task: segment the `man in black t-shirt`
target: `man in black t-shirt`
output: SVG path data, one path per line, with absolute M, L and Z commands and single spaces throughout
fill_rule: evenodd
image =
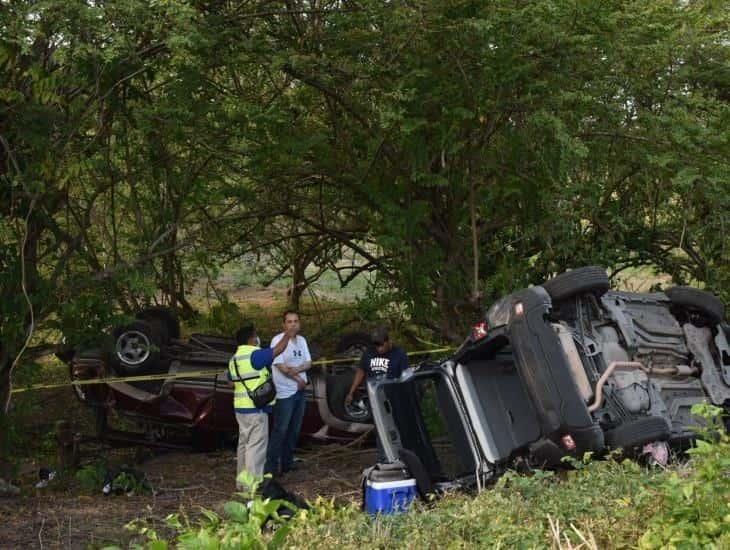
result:
M 350 389 L 345 399 L 345 404 L 349 406 L 355 392 L 365 378 L 379 378 L 383 377 L 391 379 L 398 378 L 408 366 L 408 357 L 401 347 L 392 345 L 387 327 L 382 326 L 375 329 L 370 336 L 373 347 L 368 349 L 362 356 Z M 385 458 L 381 444 L 376 431 L 376 439 L 378 454 L 378 462 L 384 462 Z

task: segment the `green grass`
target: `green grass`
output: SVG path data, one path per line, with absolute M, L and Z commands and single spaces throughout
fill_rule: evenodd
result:
M 305 547 L 295 542 L 305 540 L 314 547 L 374 548 L 473 547 L 508 548 L 550 548 L 557 538 L 565 545 L 565 536 L 571 544 L 579 544 L 582 538 L 595 541 L 599 548 L 615 548 L 633 546 L 645 530 L 651 515 L 649 511 L 662 500 L 657 487 L 664 473 L 645 470 L 630 461 L 618 462 L 592 462 L 561 477 L 551 472 L 536 472 L 532 477 L 509 473 L 493 487 L 476 496 L 453 495 L 443 499 L 431 508 L 421 505 L 406 515 L 380 518 L 373 520 L 353 509 L 336 511 L 318 510 L 299 518 L 292 546 Z
M 181 543 L 183 548 L 353 548 L 556 548 L 565 549 L 630 548 L 651 549 L 730 548 L 730 439 L 724 431 L 719 431 L 720 409 L 701 404 L 692 410 L 714 424 L 714 435 L 708 432 L 689 453 L 691 460 L 666 468 L 647 468 L 633 461 L 616 459 L 572 461 L 573 469 L 559 472 L 535 471 L 528 475 L 509 472 L 479 495 L 452 494 L 431 503 L 416 503 L 408 513 L 374 518 L 360 511 L 355 503 L 341 507 L 332 500 L 319 499 L 310 510 L 301 510 L 291 521 L 273 520 L 274 530 L 260 530 L 262 511 L 279 505 L 258 499 L 250 513 L 239 503 L 228 503 L 224 509 L 236 511 L 220 516 L 207 511 L 198 523 L 171 517 L 170 524 L 178 532 L 172 543 Z M 138 530 L 150 538 L 150 548 L 168 548 L 168 542 L 157 540 L 156 534 Z

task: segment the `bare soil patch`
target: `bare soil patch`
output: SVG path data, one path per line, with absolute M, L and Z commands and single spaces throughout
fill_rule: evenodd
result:
M 144 519 L 164 536 L 166 529 L 164 519 L 168 514 L 177 513 L 186 514 L 193 522 L 203 507 L 222 513 L 224 503 L 234 497 L 235 450 L 208 453 L 191 453 L 177 452 L 158 455 L 135 467 L 145 473 L 156 494 L 143 496 L 104 496 L 100 493 L 91 495 L 81 494 L 72 480 L 52 482 L 46 489 L 34 489 L 35 478 L 29 471 L 21 478 L 22 496 L 13 498 L 0 498 L 0 515 L 2 522 L 0 529 L 0 548 L 95 548 L 114 543 L 125 547 L 134 535 L 123 526 L 134 519 Z M 356 449 L 333 445 L 308 445 L 297 454 L 303 459 L 297 470 L 281 476 L 280 482 L 289 490 L 311 500 L 319 496 L 334 497 L 343 501 L 356 501 L 360 499 L 359 482 L 361 470 L 375 461 L 375 449 Z

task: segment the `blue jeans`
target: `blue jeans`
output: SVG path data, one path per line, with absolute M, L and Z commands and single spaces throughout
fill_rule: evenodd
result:
M 305 408 L 305 399 L 304 392 L 300 390 L 290 397 L 276 400 L 273 409 L 274 426 L 269 441 L 265 469 L 265 473 L 278 473 L 279 469 L 287 472 L 293 465 L 293 453 L 297 443 L 301 429 Z

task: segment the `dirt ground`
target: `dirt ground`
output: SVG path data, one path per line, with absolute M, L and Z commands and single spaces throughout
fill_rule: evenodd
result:
M 52 481 L 46 489 L 35 489 L 35 473 L 28 472 L 20 478 L 22 493 L 20 497 L 0 497 L 0 549 L 29 548 L 96 548 L 115 543 L 125 548 L 134 534 L 123 527 L 132 520 L 143 519 L 156 528 L 160 534 L 165 535 L 164 518 L 169 514 L 182 512 L 192 519 L 198 516 L 202 507 L 221 512 L 225 502 L 234 496 L 235 450 L 206 453 L 169 452 L 155 456 L 134 467 L 144 472 L 156 494 L 145 496 L 108 496 L 83 494 L 73 482 Z M 360 499 L 358 483 L 361 470 L 375 461 L 375 449 L 348 448 L 339 444 L 307 445 L 296 454 L 303 459 L 296 470 L 281 476 L 280 481 L 286 489 L 312 501 L 319 495 L 347 501 Z M 109 462 L 125 460 L 121 454 Z

